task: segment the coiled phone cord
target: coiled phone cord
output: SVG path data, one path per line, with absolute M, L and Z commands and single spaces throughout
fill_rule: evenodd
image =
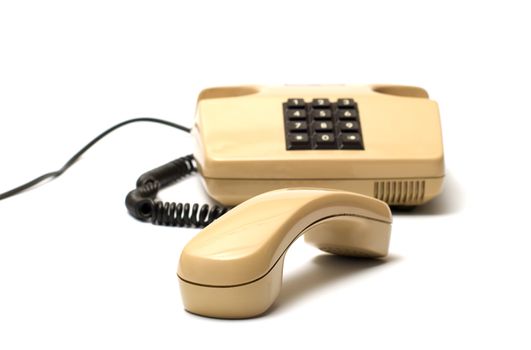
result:
M 188 204 L 163 202 L 156 200 L 156 194 L 162 188 L 197 170 L 192 154 L 178 159 L 144 174 L 137 180 L 137 188 L 129 193 L 126 198 L 126 205 L 129 212 L 136 218 L 143 221 L 150 221 L 154 224 L 184 227 L 204 227 L 229 210 L 223 207 L 204 204 L 199 210 L 199 204 Z M 119 123 L 104 131 L 87 144 L 75 154 L 58 170 L 46 173 L 30 181 L 15 188 L 0 194 L 0 200 L 9 198 L 34 187 L 45 180 L 58 177 L 71 167 L 83 154 L 95 144 L 110 133 L 123 126 L 137 122 L 151 122 L 166 125 L 190 133 L 191 129 L 175 123 L 155 118 L 134 118 Z
M 228 208 L 215 205 L 204 204 L 200 207 L 197 203 L 192 204 L 186 203 L 164 202 L 156 200 L 156 196 L 159 190 L 170 184 L 175 182 L 192 173 L 197 171 L 193 155 L 188 155 L 177 159 L 143 174 L 137 179 L 137 188 L 129 193 L 126 198 L 126 206 L 130 214 L 137 219 L 144 221 L 150 221 L 154 224 L 159 225 L 183 227 L 192 227 L 203 228 L 227 212 Z

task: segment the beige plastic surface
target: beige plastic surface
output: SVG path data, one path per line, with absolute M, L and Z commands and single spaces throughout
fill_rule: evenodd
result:
M 234 206 L 249 198 L 259 194 L 281 188 L 298 187 L 310 187 L 321 188 L 326 187 L 332 189 L 354 192 L 379 199 L 391 205 L 420 205 L 432 199 L 441 192 L 443 182 L 442 178 L 426 179 L 373 180 L 326 179 L 313 179 L 309 180 L 299 179 L 216 179 L 205 178 L 202 179 L 208 192 L 211 196 L 225 205 Z
M 358 86 L 338 85 L 334 86 L 247 86 L 214 88 L 203 90 L 198 99 L 195 125 L 193 130 L 197 143 L 195 157 L 204 180 L 205 187 L 210 196 L 225 205 L 235 205 L 259 193 L 288 186 L 312 186 L 347 190 L 382 199 L 390 204 L 415 205 L 425 203 L 440 193 L 444 175 L 444 161 L 439 113 L 437 103 L 429 99 L 426 91 L 421 88 L 395 85 L 376 85 Z M 283 119 L 282 103 L 292 97 L 303 98 L 308 102 L 315 98 L 328 98 L 332 100 L 348 97 L 354 98 L 358 103 L 365 150 L 286 150 Z
M 231 318 L 253 317 L 267 311 L 278 295 L 281 283 L 283 260 L 287 249 L 300 235 L 305 234 L 306 241 L 325 251 L 341 255 L 364 257 L 382 257 L 387 255 L 391 228 L 391 215 L 388 205 L 381 201 L 349 192 L 320 189 L 284 189 L 265 193 L 244 202 L 208 226 L 188 243 L 181 254 L 178 271 L 182 297 L 186 309 L 190 312 L 210 317 Z

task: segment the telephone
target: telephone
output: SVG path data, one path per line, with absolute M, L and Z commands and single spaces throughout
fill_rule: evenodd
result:
M 346 86 L 311 86 L 243 86 L 210 88 L 202 91 L 198 97 L 195 126 L 189 130 L 196 138 L 196 152 L 192 155 L 182 157 L 142 175 L 137 182 L 137 188 L 129 193 L 126 199 L 127 209 L 135 218 L 161 225 L 195 227 L 205 227 L 228 210 L 227 206 L 233 206 L 264 192 L 287 187 L 317 187 L 348 191 L 373 197 L 395 206 L 415 206 L 428 202 L 441 192 L 444 175 L 444 161 L 440 121 L 437 103 L 429 99 L 426 91 L 417 87 L 393 85 Z M 155 200 L 158 190 L 195 171 L 200 171 L 206 192 L 220 205 L 182 204 Z
M 209 88 L 202 91 L 197 99 L 196 120 L 192 129 L 168 121 L 151 118 L 135 118 L 115 125 L 98 136 L 79 151 L 58 170 L 47 173 L 0 195 L 1 200 L 29 189 L 47 179 L 59 176 L 77 161 L 83 153 L 112 131 L 133 122 L 154 122 L 167 125 L 194 134 L 196 142 L 195 153 L 174 160 L 140 176 L 135 189 L 126 196 L 126 208 L 135 218 L 156 224 L 184 227 L 205 227 L 226 212 L 231 207 L 264 192 L 287 187 L 317 187 L 348 191 L 373 197 L 394 206 L 415 206 L 428 202 L 441 192 L 444 175 L 444 161 L 440 121 L 437 103 L 429 98 L 427 93 L 423 88 L 397 85 L 333 86 L 310 85 L 306 86 L 242 86 Z M 161 202 L 156 196 L 160 189 L 195 171 L 201 174 L 205 189 L 218 205 Z
M 206 89 L 200 93 L 197 103 L 196 121 L 192 131 L 197 143 L 194 157 L 208 194 L 222 205 L 232 206 L 261 193 L 275 189 L 289 187 L 323 187 L 349 191 L 375 197 L 391 205 L 412 206 L 425 203 L 441 193 L 444 174 L 443 149 L 439 113 L 437 103 L 429 99 L 426 91 L 417 87 L 385 85 L 350 86 L 346 85 L 328 86 L 283 86 L 279 87 L 257 86 L 224 87 Z
M 441 192 L 444 175 L 444 163 L 441 130 L 437 103 L 422 88 L 396 85 L 334 86 L 244 86 L 211 88 L 202 91 L 198 97 L 195 126 L 188 128 L 168 121 L 151 118 L 140 118 L 124 121 L 103 132 L 79 151 L 58 170 L 47 173 L 0 195 L 0 200 L 16 195 L 49 178 L 60 176 L 99 140 L 120 127 L 135 122 L 157 122 L 194 134 L 196 142 L 196 151 L 145 173 L 137 179 L 136 188 L 126 196 L 126 207 L 135 218 L 155 224 L 206 228 L 190 241 L 181 254 L 178 273 L 183 301 L 187 310 L 205 316 L 228 318 L 254 317 L 264 312 L 273 304 L 280 290 L 283 260 L 287 249 L 302 234 L 309 243 L 333 254 L 374 258 L 387 256 L 392 218 L 388 205 L 413 206 L 428 202 Z M 159 190 L 196 171 L 200 172 L 206 191 L 219 205 L 162 202 L 156 198 Z M 236 207 L 224 216 L 231 206 Z

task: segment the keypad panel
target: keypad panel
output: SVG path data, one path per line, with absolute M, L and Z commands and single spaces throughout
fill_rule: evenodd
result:
M 283 105 L 283 110 L 286 141 L 286 150 L 332 149 L 341 150 L 364 150 L 358 105 L 352 98 L 341 98 L 336 101 L 325 98 L 316 98 L 310 101 L 306 101 L 301 98 L 289 98 Z

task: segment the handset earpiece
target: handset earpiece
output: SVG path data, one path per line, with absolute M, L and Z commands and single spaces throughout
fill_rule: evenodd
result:
M 392 221 L 391 213 L 386 203 L 373 198 L 349 192 L 321 189 L 284 189 L 264 193 L 239 205 L 204 229 L 185 246 L 181 255 L 178 271 L 181 293 L 186 310 L 199 315 L 222 318 L 246 318 L 260 315 L 270 307 L 278 296 L 281 287 L 284 257 L 289 246 L 301 235 L 305 236 L 306 241 L 327 252 L 342 255 L 362 257 L 383 257 L 387 255 Z

